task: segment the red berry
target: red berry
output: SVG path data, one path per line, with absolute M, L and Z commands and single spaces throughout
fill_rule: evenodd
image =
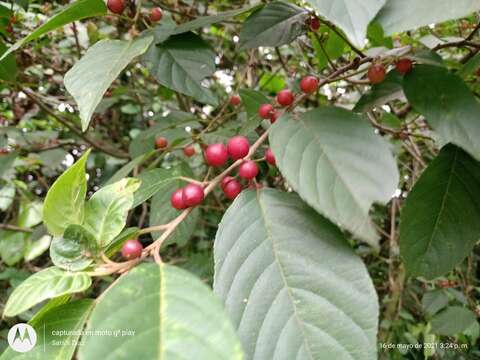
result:
M 241 185 L 237 180 L 233 179 L 232 178 L 223 188 L 223 190 L 226 197 L 231 200 L 235 199 L 241 191 L 242 189 Z
M 194 156 L 196 152 L 194 146 L 190 145 L 183 147 L 183 149 L 184 155 L 188 157 Z
M 228 153 L 227 149 L 225 145 L 221 143 L 216 143 L 218 144 L 212 144 L 208 146 L 204 153 L 205 159 L 208 165 L 216 167 L 222 166 L 227 162 L 228 158 Z
M 265 152 L 265 158 L 268 163 L 274 166 L 276 165 L 276 160 L 274 155 L 271 149 L 269 147 Z
M 151 9 L 150 15 L 149 17 L 151 22 L 157 22 L 161 20 L 162 18 L 162 10 L 158 7 L 156 7 Z
M 228 141 L 227 145 L 227 149 L 228 153 L 233 160 L 236 160 L 244 158 L 248 154 L 250 147 L 248 139 L 244 136 L 237 136 L 233 137 Z
M 184 204 L 188 207 L 192 207 L 197 205 L 201 203 L 204 199 L 204 191 L 203 187 L 197 184 L 193 183 L 190 183 L 184 187 L 183 190 L 183 196 L 182 196 Z
M 251 160 L 247 160 L 240 165 L 239 172 L 239 176 L 245 179 L 249 180 L 255 178 L 258 174 L 259 171 L 256 163 L 255 162 Z
M 292 92 L 288 89 L 283 89 L 285 90 L 281 90 L 277 95 L 277 101 L 280 105 L 284 106 L 288 106 L 292 104 L 294 100 L 294 96 Z
M 230 176 L 225 176 L 221 181 L 221 183 L 220 184 L 222 189 L 226 188 L 225 187 L 228 183 L 229 182 L 233 180 L 234 180 L 234 178 Z
M 230 104 L 234 106 L 238 106 L 241 102 L 241 98 L 239 96 L 235 95 L 231 96 L 230 100 Z
M 117 14 L 121 14 L 124 10 L 126 5 L 125 2 L 125 0 L 108 0 L 107 2 L 107 6 L 109 10 L 113 13 Z
M 183 188 L 182 188 L 175 190 L 172 194 L 170 199 L 172 207 L 178 210 L 181 210 L 186 208 L 187 207 L 184 202 L 183 197 Z
M 270 117 L 270 121 L 272 124 L 276 122 L 277 120 L 282 114 L 279 110 L 274 110 Z
M 155 140 L 155 148 L 158 149 L 163 149 L 167 147 L 168 145 L 168 140 L 164 137 L 157 137 Z
M 309 23 L 310 21 L 310 29 L 315 32 L 319 30 L 320 26 L 320 22 L 318 18 L 316 17 L 311 17 Z
M 274 110 L 272 105 L 270 104 L 262 104 L 259 108 L 258 113 L 261 118 L 265 119 L 269 119 L 273 111 Z
M 413 66 L 413 64 L 411 60 L 407 58 L 401 58 L 396 64 L 396 69 L 400 74 L 405 75 L 411 71 Z
M 126 259 L 129 260 L 137 258 L 141 256 L 143 248 L 142 244 L 136 239 L 131 239 L 126 241 L 122 247 L 121 252 L 122 256 Z
M 8 24 L 5 28 L 6 31 L 11 34 L 14 32 L 13 28 L 11 24 Z
M 302 79 L 300 83 L 300 87 L 303 92 L 307 94 L 313 93 L 318 90 L 319 83 L 318 79 L 316 77 L 312 76 L 307 76 Z
M 384 65 L 382 64 L 373 64 L 369 69 L 367 74 L 368 78 L 372 84 L 376 84 L 380 83 L 384 81 L 386 76 L 386 70 Z

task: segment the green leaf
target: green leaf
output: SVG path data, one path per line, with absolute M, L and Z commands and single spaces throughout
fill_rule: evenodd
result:
M 368 26 L 387 0 L 337 0 L 333 3 L 332 0 L 307 0 L 307 3 L 311 4 L 314 9 L 321 15 L 343 30 L 352 43 L 358 47 L 363 48 L 365 45 L 365 40 Z
M 155 154 L 155 151 L 149 151 L 151 152 L 143 153 L 127 163 L 118 170 L 105 184 L 105 185 L 109 185 L 121 180 L 122 179 L 129 175 L 134 169 L 136 167 L 143 163 Z
M 91 279 L 86 273 L 78 272 L 73 273 L 64 271 L 56 267 L 50 267 L 35 273 L 17 287 L 10 296 L 5 306 L 3 316 L 12 317 L 25 311 L 37 304 L 45 300 L 64 295 L 83 291 L 89 288 L 91 284 Z
M 40 256 L 46 251 L 48 250 L 51 242 L 52 237 L 48 235 L 44 235 L 39 238 L 35 240 L 30 239 L 26 248 L 24 258 L 26 262 L 27 262 L 31 261 Z
M 459 76 L 464 77 L 471 75 L 477 71 L 480 67 L 480 53 L 477 53 L 476 55 L 469 59 L 469 61 L 462 66 L 458 73 Z
M 370 111 L 374 108 L 380 106 L 397 99 L 404 99 L 403 86 L 402 88 L 403 78 L 395 69 L 387 74 L 385 81 L 379 84 L 373 85 L 370 91 L 362 96 L 355 106 L 353 111 L 358 112 L 366 112 Z
M 150 47 L 146 54 L 141 59 L 159 83 L 171 89 L 192 97 L 201 102 L 216 105 L 218 102 L 214 94 L 207 88 L 201 85 L 202 80 L 215 72 L 215 55 L 210 46 L 194 33 L 190 32 L 172 36 L 164 42 Z
M 35 329 L 37 336 L 36 346 L 30 351 L 26 353 L 19 353 L 15 352 L 10 348 L 3 353 L 0 360 L 21 360 L 25 359 L 34 360 L 40 360 L 44 359 L 55 360 L 62 360 L 71 359 L 74 353 L 82 331 L 87 319 L 95 304 L 94 300 L 88 299 L 84 299 L 56 306 L 36 316 L 28 323 Z
M 480 216 L 480 164 L 459 148 L 452 145 L 447 145 L 425 170 L 409 194 L 401 214 L 400 231 L 400 251 L 408 272 L 414 276 L 422 276 L 428 279 L 432 279 L 450 271 L 468 255 L 480 237 L 480 224 L 478 220 Z
M 3 178 L 7 177 L 7 176 L 9 172 L 12 168 L 15 161 L 18 155 L 18 153 L 16 152 L 12 152 L 6 155 L 0 155 L 0 179 Z
M 193 177 L 191 169 L 188 166 L 184 165 L 171 169 L 170 181 L 166 181 L 161 183 L 151 201 L 149 224 L 151 226 L 159 225 L 168 223 L 177 217 L 182 212 L 172 207 L 170 201 L 171 194 L 177 189 L 186 185 L 185 181 L 179 179 L 180 176 Z M 199 215 L 199 209 L 193 209 L 192 213 L 176 227 L 175 231 L 171 234 L 165 242 L 164 246 L 175 243 L 180 246 L 185 245 L 191 237 L 195 230 Z M 161 232 L 154 232 L 151 237 L 156 238 L 161 235 Z
M 448 296 L 444 290 L 438 289 L 439 290 L 430 291 L 425 294 L 422 299 L 422 306 L 427 314 L 433 315 L 448 305 Z
M 159 168 L 143 171 L 138 177 L 141 182 L 139 189 L 135 192 L 134 197 L 134 201 L 132 207 L 133 208 L 139 205 L 153 196 L 159 191 L 163 189 L 167 183 L 173 181 L 178 180 L 180 175 L 175 171 Z
M 137 227 L 132 227 L 124 229 L 111 243 L 110 243 L 105 251 L 106 256 L 108 257 L 113 256 L 116 252 L 120 251 L 123 245 L 126 241 L 130 239 L 134 239 L 139 237 L 139 230 L 141 230 Z
M 421 1 L 415 0 L 405 0 L 401 1 L 393 0 L 387 0 L 386 4 L 378 14 L 377 20 L 382 26 L 387 35 L 417 28 L 421 26 L 425 26 L 433 23 L 437 23 L 452 19 L 460 18 L 480 9 L 480 5 L 478 1 L 466 0 L 460 0 L 453 2 L 450 0 L 425 0 Z
M 17 223 L 19 227 L 27 228 L 31 228 L 41 223 L 42 221 L 42 215 L 43 203 L 39 201 L 30 201 L 25 199 L 21 203 Z
M 480 124 L 478 120 L 480 113 L 480 105 L 462 79 L 444 68 L 430 65 L 418 65 L 404 78 L 404 90 L 408 100 L 416 111 L 420 112 L 439 136 L 442 144 L 451 143 L 461 147 L 478 160 L 480 160 Z
M 84 56 L 66 73 L 64 81 L 66 89 L 74 98 L 78 105 L 82 124 L 82 130 L 86 132 L 92 116 L 104 93 L 127 65 L 135 58 L 143 54 L 148 48 L 153 40 L 153 37 L 145 37 L 130 41 L 116 40 L 103 40 L 98 42 L 88 50 Z
M 55 266 L 70 271 L 79 271 L 84 269 L 90 265 L 93 261 L 94 256 L 98 253 L 98 248 L 95 237 L 80 225 L 69 225 L 66 229 L 62 237 L 57 237 L 53 239 L 50 249 L 50 256 Z
M 17 67 L 15 58 L 11 55 L 7 55 L 4 59 L 0 60 L 0 79 L 8 81 L 13 82 L 16 80 Z M 7 48 L 4 44 L 0 42 L 0 55 L 4 54 L 7 50 Z
M 249 5 L 244 7 L 232 10 L 227 11 L 213 15 L 199 17 L 191 21 L 182 24 L 176 27 L 173 33 L 178 34 L 191 31 L 217 23 L 221 22 L 228 19 L 232 18 L 250 11 L 258 7 L 260 5 Z
M 107 8 L 103 0 L 78 0 L 67 6 L 60 12 L 42 25 L 33 32 L 13 45 L 0 57 L 0 61 L 4 59 L 7 55 L 16 50 L 28 42 L 36 39 L 49 32 L 65 25 L 69 23 L 90 17 L 106 15 L 107 11 Z
M 24 254 L 26 246 L 26 242 L 28 235 L 27 233 L 18 232 L 16 231 L 0 230 L 0 257 L 3 262 L 8 266 L 12 266 L 16 264 L 23 259 Z
M 9 183 L 5 185 L 3 185 L 0 189 L 0 211 L 6 211 L 11 205 L 12 204 L 15 197 L 15 186 Z
M 128 213 L 133 204 L 133 194 L 141 184 L 137 179 L 131 178 L 125 178 L 113 184 L 103 187 L 93 195 L 86 204 L 85 209 L 85 218 L 83 224 L 86 230 L 94 235 L 100 248 L 102 248 L 109 244 L 122 230 L 125 227 Z
M 450 306 L 443 311 L 434 316 L 431 323 L 432 327 L 432 333 L 442 335 L 449 336 L 453 336 L 464 331 L 477 322 L 475 314 L 471 311 L 463 307 L 457 306 Z
M 256 191 L 244 190 L 227 211 L 219 227 L 214 246 L 215 269 L 214 292 L 223 302 L 235 326 L 248 359 L 258 360 L 271 359 L 376 359 L 376 337 L 378 321 L 378 306 L 376 293 L 365 266 L 336 227 L 303 203 L 297 196 L 270 189 Z
M 368 214 L 373 202 L 386 203 L 391 199 L 399 180 L 399 173 L 388 143 L 382 137 L 377 136 L 364 118 L 341 108 L 325 107 L 301 114 L 297 120 L 288 115 L 280 118 L 274 125 L 269 137 L 271 146 L 276 158 L 278 167 L 294 190 L 310 205 L 333 222 L 342 226 L 359 238 L 373 245 L 377 245 L 378 236 Z
M 71 224 L 81 224 L 84 216 L 84 204 L 86 193 L 86 173 L 85 166 L 90 150 L 87 150 L 79 160 L 62 174 L 54 183 L 49 190 L 44 201 L 43 214 L 43 221 L 49 232 L 53 235 L 58 236 L 62 235 L 66 227 Z
M 83 360 L 108 358 L 169 359 L 183 359 L 210 360 L 214 359 L 239 360 L 243 358 L 240 345 L 232 327 L 219 302 L 202 282 L 184 270 L 172 266 L 149 263 L 138 266 L 121 278 L 101 296 L 87 324 L 86 331 L 127 329 L 135 333 L 130 336 L 108 337 L 92 336 L 84 338 L 84 344 L 79 348 L 78 359 Z
M 240 89 L 239 92 L 242 101 L 242 105 L 244 106 L 247 113 L 249 119 L 255 118 L 260 120 L 258 113 L 258 108 L 263 104 L 272 102 L 272 101 L 261 92 L 249 89 Z
M 305 22 L 308 17 L 308 12 L 304 9 L 283 1 L 274 1 L 257 10 L 250 15 L 243 24 L 240 34 L 240 49 L 244 49 L 255 48 L 261 46 L 269 46 L 273 47 L 288 44 L 305 32 Z

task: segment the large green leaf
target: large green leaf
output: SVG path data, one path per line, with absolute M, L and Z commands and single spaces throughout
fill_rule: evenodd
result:
M 419 27 L 452 19 L 463 17 L 475 11 L 480 10 L 480 3 L 475 0 L 459 0 L 452 2 L 452 0 L 405 0 L 401 1 L 395 0 L 387 0 L 386 4 L 378 14 L 377 20 L 388 35 L 398 32 L 414 29 Z
M 442 67 L 427 65 L 418 65 L 404 78 L 404 90 L 408 100 L 414 108 L 424 116 L 431 126 L 439 136 L 443 145 L 450 142 L 461 147 L 478 160 L 480 160 L 480 124 L 479 120 L 480 112 L 480 105 L 462 79 Z
M 66 89 L 74 98 L 78 105 L 82 124 L 83 132 L 87 129 L 92 116 L 104 93 L 127 65 L 135 58 L 143 54 L 148 48 L 153 40 L 153 37 L 149 36 L 130 41 L 116 40 L 103 40 L 98 42 L 88 50 L 84 56 L 66 73 L 64 81 Z
M 18 155 L 18 153 L 16 152 L 12 152 L 6 155 L 0 154 L 0 179 L 4 178 L 8 176 Z
M 480 164 L 459 148 L 452 145 L 447 145 L 422 174 L 410 193 L 401 214 L 400 235 L 400 245 L 401 255 L 410 274 L 432 279 L 450 271 L 468 255 L 480 237 L 480 170 Z
M 185 33 L 171 36 L 168 40 L 150 47 L 146 54 L 142 57 L 142 60 L 159 83 L 171 89 L 192 97 L 201 102 L 208 103 L 216 105 L 218 101 L 210 90 L 201 84 L 202 80 L 211 75 L 215 72 L 215 55 L 208 44 L 192 32 Z
M 477 322 L 476 315 L 471 311 L 466 308 L 458 306 L 451 306 L 436 315 L 432 319 L 432 333 L 442 335 L 449 336 L 453 336 L 464 331 Z
M 270 144 L 277 160 L 278 167 L 289 183 L 305 201 L 333 222 L 338 223 L 359 238 L 375 245 L 378 236 L 368 215 L 372 202 L 385 203 L 389 201 L 395 190 L 399 179 L 398 171 L 388 143 L 376 134 L 364 118 L 346 110 L 338 108 L 326 107 L 304 113 L 295 119 L 289 115 L 283 116 L 274 124 L 270 137 Z
M 352 43 L 359 47 L 364 48 L 368 25 L 385 3 L 387 0 L 307 0 L 319 14 L 332 22 L 343 30 Z
M 219 302 L 202 282 L 188 272 L 172 266 L 149 263 L 138 266 L 121 278 L 101 296 L 87 324 L 86 331 L 127 329 L 135 333 L 130 336 L 108 337 L 92 336 L 83 338 L 84 344 L 79 349 L 78 358 L 82 360 L 99 359 L 182 359 L 211 360 L 215 359 L 236 360 L 242 359 L 242 353 L 239 342 L 230 323 Z
M 261 46 L 278 46 L 290 43 L 300 35 L 305 32 L 305 22 L 308 16 L 308 12 L 304 9 L 283 1 L 274 1 L 251 14 L 243 24 L 240 36 L 240 48 L 244 49 L 253 48 Z
M 245 13 L 259 6 L 260 5 L 249 5 L 244 7 L 232 10 L 227 11 L 213 15 L 199 17 L 191 21 L 182 24 L 176 27 L 173 33 L 176 34 L 192 31 L 199 28 L 208 26 L 217 23 L 221 22 L 228 19 Z
M 58 236 L 62 235 L 66 227 L 71 224 L 81 224 L 84 214 L 84 204 L 86 193 L 86 172 L 85 167 L 90 151 L 89 149 L 75 164 L 68 169 L 57 179 L 49 190 L 44 201 L 43 214 L 43 220 L 45 225 L 51 234 Z
M 79 292 L 83 291 L 89 288 L 91 284 L 91 279 L 86 273 L 78 272 L 67 272 L 55 267 L 49 267 L 39 272 L 35 273 L 17 287 L 10 296 L 5 306 L 3 314 L 5 316 L 11 317 L 21 313 L 29 309 L 35 305 L 45 300 L 67 294 Z
M 193 177 L 191 169 L 188 166 L 184 165 L 170 169 L 170 181 L 162 181 L 159 176 L 159 186 L 155 188 L 156 193 L 153 197 L 151 202 L 149 222 L 150 226 L 166 224 L 176 218 L 182 212 L 172 207 L 170 201 L 171 194 L 177 189 L 186 185 L 185 181 L 179 179 L 180 176 Z M 164 245 L 175 243 L 181 246 L 185 245 L 191 237 L 196 228 L 196 226 L 199 216 L 199 209 L 194 209 L 190 215 L 176 227 L 175 231 L 169 236 Z M 161 232 L 155 232 L 151 235 L 155 238 L 161 235 Z M 157 176 L 161 173 L 157 172 Z
M 66 24 L 86 18 L 91 17 L 105 15 L 107 10 L 104 0 L 78 0 L 67 6 L 60 12 L 27 36 L 19 41 L 9 48 L 7 52 L 4 53 L 0 59 L 1 62 L 7 55 L 16 50 L 28 42 L 36 39 L 49 32 Z
M 15 81 L 16 77 L 17 69 L 16 62 L 15 58 L 11 55 L 4 57 L 4 59 L 0 60 L 0 79 L 3 80 L 11 81 Z M 7 47 L 1 42 L 0 43 L 0 55 L 6 52 L 7 51 Z
M 133 194 L 141 184 L 137 179 L 130 178 L 126 178 L 102 188 L 93 195 L 86 204 L 85 209 L 85 218 L 83 224 L 86 230 L 94 235 L 100 248 L 102 248 L 107 245 L 122 231 L 125 226 L 128 213 L 133 204 Z
M 71 225 L 66 228 L 63 236 L 54 238 L 51 244 L 50 251 L 50 256 L 54 265 L 69 271 L 76 271 L 83 270 L 92 263 L 98 249 L 95 237 L 80 225 Z
M 248 359 L 268 360 L 287 359 L 374 359 L 376 352 L 376 336 L 378 321 L 378 306 L 376 293 L 365 266 L 354 252 L 336 227 L 303 203 L 296 195 L 284 193 L 271 189 L 255 191 L 243 191 L 227 211 L 219 227 L 214 246 L 215 270 L 214 290 L 223 302 L 234 323 Z
M 36 346 L 30 351 L 26 353 L 18 353 L 9 348 L 1 355 L 0 360 L 41 360 L 45 359 L 52 360 L 67 360 L 71 359 L 73 355 L 85 323 L 95 303 L 90 299 L 84 299 L 73 302 L 64 304 L 50 308 L 46 312 L 41 311 L 28 323 L 36 330 L 37 338 Z

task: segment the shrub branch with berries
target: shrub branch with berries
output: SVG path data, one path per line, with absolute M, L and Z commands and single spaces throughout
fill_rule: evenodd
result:
M 0 274 L 2 310 L 2 360 L 16 358 L 57 359 L 251 359 L 256 360 L 323 359 L 477 358 L 479 345 L 480 197 L 480 4 L 465 0 L 436 2 L 372 0 L 234 2 L 208 1 L 80 0 L 60 3 L 33 1 L 0 2 Z M 18 355 L 8 330 L 21 321 L 29 323 L 37 333 L 29 351 Z

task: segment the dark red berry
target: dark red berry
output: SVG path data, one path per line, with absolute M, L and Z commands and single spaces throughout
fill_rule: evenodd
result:
M 122 13 L 126 7 L 125 0 L 108 0 L 107 2 L 107 6 L 109 10 L 113 13 L 118 14 L 122 14 Z
M 122 247 L 121 252 L 122 256 L 126 259 L 129 260 L 137 258 L 141 256 L 143 248 L 142 244 L 136 239 L 131 239 L 126 241 Z
M 183 197 L 183 188 L 182 188 L 175 190 L 172 194 L 170 199 L 172 207 L 178 210 L 181 210 L 186 208 L 187 207 L 184 202 Z
M 270 104 L 262 104 L 259 108 L 258 113 L 261 118 L 265 119 L 269 119 L 274 110 L 272 105 Z
M 183 147 L 183 152 L 185 156 L 190 157 L 194 155 L 195 155 L 196 152 L 194 146 L 190 145 Z
M 11 24 L 8 24 L 5 28 L 6 32 L 10 33 L 11 35 L 14 31 L 13 28 Z
M 320 26 L 320 20 L 316 17 L 311 17 L 309 23 L 310 21 L 310 29 L 315 32 L 319 30 Z
M 288 106 L 292 104 L 294 100 L 294 96 L 292 92 L 288 89 L 283 89 L 285 90 L 281 90 L 277 95 L 277 101 L 280 105 L 284 106 Z
M 230 176 L 225 176 L 221 181 L 221 183 L 220 184 L 222 189 L 226 188 L 225 187 L 228 183 L 229 182 L 233 180 L 234 180 L 234 178 Z
M 164 137 L 157 137 L 155 140 L 155 148 L 158 149 L 163 149 L 167 147 L 168 145 L 168 140 Z
M 225 145 L 221 143 L 216 143 L 218 144 L 212 144 L 208 146 L 204 153 L 205 157 L 205 159 L 208 165 L 216 167 L 222 166 L 227 162 L 228 158 L 228 153 L 227 149 Z
M 396 69 L 400 74 L 405 75 L 411 71 L 413 66 L 413 64 L 411 60 L 407 58 L 401 58 L 396 64 Z
M 270 117 L 270 121 L 272 124 L 276 122 L 278 118 L 282 115 L 281 111 L 277 110 L 274 110 L 271 115 Z
M 239 172 L 239 176 L 245 179 L 249 180 L 255 178 L 258 174 L 259 171 L 256 163 L 255 162 L 251 160 L 247 160 L 240 165 Z
M 318 90 L 319 83 L 318 79 L 316 77 L 312 76 L 307 76 L 302 79 L 300 83 L 300 87 L 303 92 L 307 94 L 313 93 Z
M 386 76 L 386 70 L 384 65 L 379 63 L 373 65 L 369 68 L 367 76 L 368 76 L 368 78 L 372 84 L 376 84 L 380 83 L 384 81 Z
M 276 160 L 274 155 L 271 149 L 269 147 L 265 152 L 265 158 L 268 163 L 274 166 L 276 165 Z
M 186 207 L 192 207 L 197 205 L 201 203 L 204 199 L 204 191 L 203 187 L 199 185 L 194 183 L 190 183 L 183 188 L 183 201 Z
M 233 95 L 232 97 L 231 95 L 230 101 L 229 101 L 231 105 L 236 106 L 238 106 L 241 102 L 241 98 L 239 96 L 235 95 Z
M 233 160 L 236 160 L 244 158 L 248 154 L 250 147 L 250 145 L 248 139 L 244 136 L 239 136 L 241 135 L 233 137 L 228 141 L 227 145 L 227 149 L 228 153 Z
M 235 199 L 241 191 L 242 189 L 241 185 L 237 180 L 233 179 L 232 178 L 223 188 L 223 190 L 226 197 L 231 200 Z
M 151 9 L 150 15 L 149 17 L 151 22 L 157 22 L 161 20 L 162 18 L 162 10 L 158 7 L 156 7 Z

